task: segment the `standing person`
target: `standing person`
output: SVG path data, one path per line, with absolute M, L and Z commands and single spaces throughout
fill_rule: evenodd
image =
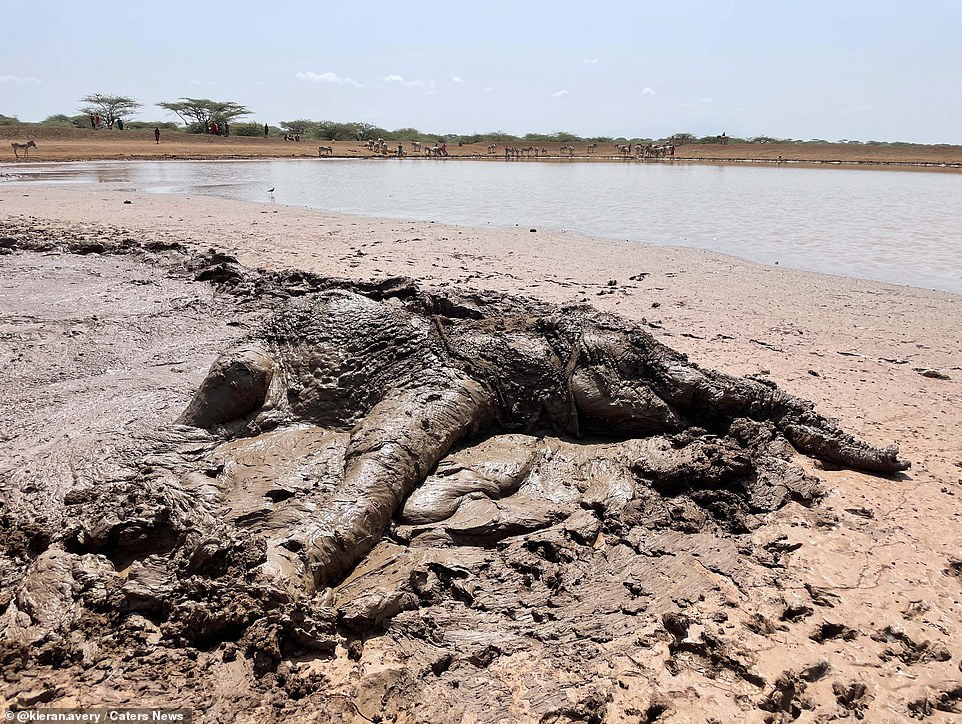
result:
M 441 152 L 442 156 L 448 156 L 448 154 L 446 148 L 446 142 L 441 144 Z
M 399 158 L 403 157 L 403 147 L 401 143 L 399 143 L 397 147 L 397 157 Z
M 95 128 L 99 128 L 101 124 L 100 118 L 99 114 L 95 114 Z
M 225 136 L 229 136 L 229 125 L 225 120 L 222 124 L 223 130 L 223 135 Z
M 118 118 L 117 121 L 117 126 L 119 131 L 123 131 L 124 129 L 124 125 L 122 119 Z
M 95 116 L 91 113 L 90 118 L 91 128 L 96 128 Z
M 155 127 L 154 132 L 155 140 L 155 144 L 159 144 L 160 136 L 160 131 L 159 127 Z
M 265 138 L 268 137 L 269 133 L 269 128 L 267 123 L 265 123 L 263 129 Z

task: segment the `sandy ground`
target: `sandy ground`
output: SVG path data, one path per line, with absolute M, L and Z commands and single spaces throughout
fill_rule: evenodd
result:
M 810 399 L 849 430 L 875 444 L 898 442 L 913 468 L 896 480 L 809 465 L 831 492 L 815 511 L 790 505 L 772 516 L 769 530 L 784 533 L 792 547 L 776 577 L 728 593 L 732 622 L 738 622 L 742 645 L 754 652 L 755 670 L 771 683 L 783 672 L 827 661 L 833 674 L 808 688 L 814 706 L 800 721 L 825 721 L 859 711 L 870 721 L 905 721 L 913 701 L 951 699 L 962 685 L 962 441 L 962 296 L 762 266 L 708 252 L 641 246 L 562 233 L 476 229 L 326 214 L 290 207 L 130 194 L 90 188 L 43 188 L 0 184 L 0 218 L 7 227 L 61 234 L 67 224 L 91 236 L 129 234 L 139 240 L 178 241 L 200 250 L 214 247 L 237 255 L 245 265 L 297 269 L 362 279 L 406 274 L 433 285 L 506 291 L 556 302 L 584 301 L 647 325 L 654 336 L 703 365 L 733 374 L 765 375 L 789 392 Z M 649 670 L 642 666 L 671 704 L 662 721 L 734 720 L 763 721 L 763 716 L 736 682 Z M 524 698 L 527 685 L 510 672 L 533 662 L 507 660 L 493 667 L 514 696 Z M 196 355 L 183 369 L 184 384 L 197 385 L 209 360 Z M 833 637 L 816 636 L 823 623 L 842 624 L 853 632 Z M 615 700 L 621 714 L 612 720 L 631 720 L 627 685 Z M 787 606 L 808 606 L 811 616 L 783 624 Z M 926 641 L 939 643 L 949 656 L 915 655 Z M 954 722 L 952 714 L 916 706 L 921 715 Z M 370 650 L 388 659 L 398 654 L 384 641 Z M 652 651 L 639 649 L 632 660 L 648 662 Z M 225 335 L 212 334 L 211 359 Z M 865 694 L 845 696 L 853 685 L 865 685 Z M 718 610 L 718 598 L 693 607 Z M 758 621 L 778 622 L 775 626 L 759 632 Z
M 369 158 L 375 155 L 361 143 L 308 140 L 289 142 L 279 137 L 222 137 L 162 132 L 160 145 L 155 143 L 152 130 L 129 130 L 121 131 L 5 126 L 0 128 L 0 139 L 3 143 L 35 139 L 39 147 L 30 150 L 30 160 L 42 161 L 111 160 L 164 158 L 186 159 L 319 157 L 319 146 L 332 146 L 332 157 L 351 158 Z M 864 167 L 945 167 L 952 170 L 962 169 L 962 147 L 942 145 L 873 146 L 835 143 L 813 144 L 705 144 L 681 146 L 676 149 L 675 160 L 715 162 L 804 163 L 823 165 L 843 164 Z M 616 144 L 599 144 L 590 150 L 586 143 L 574 143 L 572 153 L 560 148 L 570 144 L 540 143 L 550 158 L 573 158 L 581 160 L 622 160 Z M 448 146 L 449 158 L 504 158 L 504 143 L 491 153 L 486 143 Z M 422 153 L 414 152 L 410 138 L 401 142 L 408 156 L 423 155 L 423 149 L 433 144 L 433 139 L 421 138 Z M 508 145 L 526 147 L 534 144 L 520 142 Z M 387 144 L 392 153 L 396 151 L 397 142 Z M 9 159 L 16 161 L 11 149 Z

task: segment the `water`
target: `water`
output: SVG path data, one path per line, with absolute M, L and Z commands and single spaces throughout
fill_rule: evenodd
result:
M 133 191 L 209 195 L 249 201 L 270 201 L 267 190 L 275 186 L 274 201 L 344 213 L 475 226 L 516 226 L 575 231 L 593 236 L 715 250 L 764 263 L 962 293 L 962 175 L 953 173 L 679 164 L 386 160 L 321 160 L 110 162 L 35 166 L 20 180 L 118 184 Z

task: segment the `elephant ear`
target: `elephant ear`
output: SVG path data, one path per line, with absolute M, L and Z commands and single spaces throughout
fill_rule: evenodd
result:
M 178 424 L 189 425 L 202 428 L 209 428 L 244 418 L 258 410 L 265 404 L 277 366 L 273 357 L 262 347 L 255 345 L 247 345 L 224 353 L 212 365 L 205 379 L 187 407 L 177 420 Z

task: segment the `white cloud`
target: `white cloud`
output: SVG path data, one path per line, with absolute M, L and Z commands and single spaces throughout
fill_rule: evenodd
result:
M 651 88 L 650 87 L 646 87 L 641 91 L 641 95 L 655 95 L 655 91 Z
M 361 84 L 351 78 L 341 77 L 332 72 L 327 72 L 319 74 L 308 71 L 295 74 L 297 79 L 303 81 L 307 81 L 315 83 L 321 83 L 341 85 L 349 85 L 361 88 Z
M 593 65 L 598 63 L 598 58 L 585 58 L 581 63 Z
M 554 98 L 563 97 L 569 95 L 569 93 L 566 89 L 562 89 L 552 94 L 553 99 Z
M 27 77 L 21 77 L 10 75 L 0 76 L 0 83 L 11 83 L 19 85 L 28 84 L 40 85 L 41 83 L 40 79 L 31 76 Z
M 425 86 L 425 82 L 420 80 L 405 80 L 401 75 L 392 74 L 382 79 L 386 82 L 396 83 L 401 86 L 408 87 L 421 87 Z
M 451 77 L 451 81 L 455 83 L 463 83 L 463 81 L 461 77 L 456 75 Z
M 207 81 L 206 83 L 199 80 L 193 79 L 189 81 L 189 84 L 197 86 L 203 85 L 207 85 L 216 87 L 218 84 L 213 81 Z
M 493 92 L 494 90 L 494 88 L 489 86 L 483 89 L 483 92 L 488 93 Z

